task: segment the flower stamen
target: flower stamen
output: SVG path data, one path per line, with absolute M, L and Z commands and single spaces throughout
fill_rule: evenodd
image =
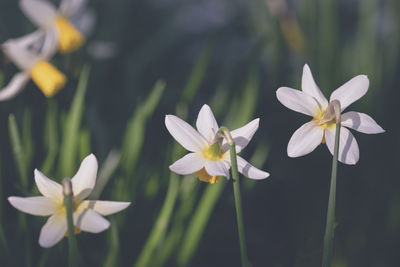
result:
M 222 151 L 221 146 L 219 142 L 216 142 L 210 146 L 207 146 L 202 152 L 203 157 L 209 160 L 215 161 L 219 161 L 223 159 L 224 158 L 224 154 Z

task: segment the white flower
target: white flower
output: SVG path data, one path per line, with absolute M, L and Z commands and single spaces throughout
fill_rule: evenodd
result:
M 325 143 L 332 155 L 334 150 L 335 130 L 336 120 L 334 119 L 327 121 L 324 116 L 328 107 L 329 103 L 316 84 L 311 73 L 310 69 L 307 64 L 303 67 L 302 86 L 302 91 L 284 87 L 279 88 L 276 93 L 278 99 L 284 106 L 295 111 L 311 116 L 313 119 L 309 122 L 301 126 L 292 136 L 289 142 L 287 150 L 288 156 L 293 157 L 297 157 L 305 155 L 311 152 L 321 143 Z M 345 126 L 364 133 L 371 134 L 381 133 L 385 131 L 367 114 L 351 111 L 341 114 L 341 124 L 340 135 L 338 160 L 343 163 L 348 164 L 356 164 L 359 159 L 359 150 L 358 145 L 353 135 Z M 342 112 L 351 104 L 363 96 L 368 91 L 369 81 L 366 75 L 358 75 L 334 91 L 330 97 L 330 103 L 335 100 L 339 101 Z
M 48 62 L 55 53 L 57 48 L 56 41 L 52 35 L 45 34 L 45 32 L 39 30 L 32 33 L 16 39 L 12 39 L 8 40 L 1 46 L 4 53 L 21 71 L 14 76 L 6 87 L 0 90 L 0 101 L 7 100 L 13 97 L 23 89 L 30 78 L 31 78 L 46 96 L 49 97 L 53 96 L 56 92 L 64 86 L 66 82 L 66 77 L 50 63 Z
M 45 30 L 50 34 L 55 34 L 60 52 L 65 53 L 71 52 L 79 48 L 84 43 L 85 39 L 82 33 L 85 31 L 85 28 L 92 27 L 93 21 L 92 14 L 88 12 L 81 16 L 75 16 L 83 14 L 83 8 L 86 4 L 86 0 L 62 0 L 58 11 L 50 2 L 41 0 L 20 0 L 20 7 L 27 17 L 37 26 Z M 73 16 L 75 19 L 75 26 L 72 20 Z
M 109 221 L 102 217 L 115 213 L 124 209 L 130 205 L 130 202 L 120 202 L 93 200 L 84 200 L 91 192 L 95 184 L 98 166 L 96 158 L 92 153 L 83 160 L 79 169 L 75 176 L 71 179 L 73 195 L 73 220 L 76 234 L 82 231 L 94 233 L 98 233 L 107 229 L 110 225 Z M 39 244 L 43 247 L 51 247 L 60 241 L 67 233 L 67 228 L 66 209 L 64 203 L 63 189 L 61 185 L 48 178 L 39 171 L 35 169 L 35 181 L 40 193 L 44 196 L 26 197 L 9 197 L 8 200 L 15 208 L 26 213 L 38 216 L 50 216 L 40 233 Z
M 229 178 L 230 159 L 229 146 L 225 140 L 221 141 L 217 134 L 219 127 L 211 110 L 208 105 L 204 105 L 199 113 L 196 124 L 198 131 L 181 119 L 173 115 L 166 115 L 165 120 L 166 127 L 175 140 L 180 143 L 183 147 L 191 152 L 180 159 L 170 166 L 170 170 L 179 174 L 184 175 L 195 173 L 199 179 L 206 182 L 215 183 L 220 175 Z M 255 119 L 241 128 L 231 131 L 235 144 L 236 152 L 239 153 L 249 142 L 258 128 L 259 124 L 259 119 Z M 252 179 L 263 179 L 269 176 L 269 174 L 256 168 L 239 156 L 237 156 L 238 169 L 240 173 Z

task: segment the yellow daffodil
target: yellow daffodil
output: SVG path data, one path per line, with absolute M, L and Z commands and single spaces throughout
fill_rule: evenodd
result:
M 78 171 L 71 180 L 73 197 L 73 221 L 76 233 L 83 231 L 94 233 L 98 233 L 107 229 L 110 225 L 109 221 L 103 217 L 120 211 L 128 207 L 131 202 L 120 202 L 93 200 L 85 200 L 91 193 L 96 181 L 98 165 L 96 157 L 92 154 L 83 160 Z M 62 185 L 48 178 L 38 170 L 34 171 L 36 185 L 43 196 L 27 197 L 9 197 L 8 200 L 15 208 L 26 213 L 38 216 L 50 216 L 46 223 L 42 228 L 39 238 L 39 244 L 43 247 L 50 247 L 59 242 L 62 238 L 68 234 L 67 229 L 66 208 L 64 202 L 64 198 Z
M 218 133 L 219 127 L 211 110 L 208 105 L 203 105 L 199 113 L 196 124 L 198 131 L 181 119 L 173 115 L 166 115 L 165 120 L 166 127 L 175 140 L 180 143 L 183 147 L 191 152 L 180 159 L 170 166 L 170 170 L 179 174 L 185 175 L 194 173 L 201 181 L 215 183 L 220 175 L 229 178 L 230 159 L 229 146 L 225 140 L 222 140 Z M 255 119 L 241 128 L 231 131 L 231 134 L 235 143 L 236 152 L 238 153 L 245 148 L 257 130 L 259 125 L 259 119 Z M 253 179 L 263 179 L 269 177 L 268 173 L 258 169 L 250 164 L 240 156 L 237 155 L 238 171 L 247 177 Z
M 313 151 L 320 143 L 325 143 L 333 156 L 334 148 L 336 118 L 333 113 L 333 106 L 335 101 L 338 101 L 342 112 L 351 104 L 360 98 L 367 92 L 369 85 L 369 81 L 366 75 L 358 75 L 331 93 L 329 103 L 314 81 L 309 65 L 306 64 L 303 69 L 302 84 L 302 91 L 286 87 L 279 88 L 276 93 L 278 99 L 282 104 L 288 108 L 312 117 L 313 119 L 300 127 L 292 136 L 289 142 L 287 149 L 288 156 L 293 157 L 297 157 L 305 155 Z M 352 134 L 345 126 L 363 133 L 372 134 L 381 133 L 385 131 L 367 114 L 351 111 L 341 114 L 341 122 L 340 135 L 338 160 L 343 163 L 348 164 L 356 164 L 359 159 L 359 148 L 357 142 Z
M 20 0 L 20 7 L 27 17 L 37 26 L 47 31 L 55 31 L 59 50 L 62 53 L 66 53 L 74 51 L 80 47 L 81 47 L 85 40 L 84 36 L 80 29 L 71 21 L 71 17 L 81 13 L 86 1 L 87 0 L 62 0 L 58 11 L 49 1 L 39 0 Z
M 1 47 L 4 53 L 21 71 L 13 77 L 7 86 L 0 90 L 0 101 L 7 100 L 13 97 L 24 88 L 29 79 L 32 79 L 46 97 L 51 97 L 61 89 L 65 84 L 67 79 L 66 79 L 65 75 L 52 65 L 49 61 L 56 51 L 57 48 L 54 36 L 39 30 L 25 36 L 19 38 L 7 40 Z

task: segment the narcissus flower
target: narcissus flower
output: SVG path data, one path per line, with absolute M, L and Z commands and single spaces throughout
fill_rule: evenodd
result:
M 33 80 L 46 97 L 51 97 L 65 85 L 67 79 L 64 74 L 54 67 L 49 61 L 56 51 L 57 47 L 54 37 L 46 34 L 40 30 L 19 38 L 7 40 L 1 47 L 4 53 L 21 71 L 14 76 L 6 87 L 3 88 L 0 92 L 0 101 L 10 99 L 23 89 L 31 77 Z
M 95 184 L 98 166 L 96 157 L 92 154 L 83 160 L 79 169 L 75 176 L 71 179 L 73 195 L 73 221 L 75 228 L 75 234 L 84 231 L 94 233 L 98 233 L 107 229 L 110 225 L 109 221 L 103 217 L 120 211 L 129 206 L 131 202 L 120 202 L 93 200 L 83 200 L 90 195 Z M 64 198 L 62 185 L 48 178 L 38 170 L 34 170 L 36 185 L 43 196 L 27 197 L 9 197 L 8 200 L 15 208 L 26 213 L 38 216 L 50 216 L 40 233 L 39 244 L 43 247 L 51 247 L 60 241 L 67 234 L 67 225 L 66 208 L 64 204 Z
M 288 156 L 293 157 L 297 157 L 305 155 L 313 151 L 320 143 L 325 143 L 333 156 L 334 147 L 336 120 L 331 111 L 334 101 L 339 101 L 342 112 L 351 104 L 360 98 L 367 92 L 369 85 L 369 81 L 366 75 L 358 75 L 331 93 L 329 103 L 316 84 L 311 73 L 310 69 L 307 64 L 303 67 L 302 86 L 302 91 L 284 87 L 279 88 L 276 93 L 278 99 L 284 106 L 295 111 L 311 116 L 312 120 L 301 126 L 292 136 L 289 142 L 287 150 Z M 348 164 L 356 164 L 359 159 L 359 148 L 357 142 L 352 134 L 346 127 L 351 128 L 360 132 L 370 134 L 375 134 L 385 132 L 368 114 L 351 111 L 341 114 L 341 122 L 338 160 L 343 163 Z
M 50 2 L 41 0 L 20 0 L 20 7 L 27 17 L 37 26 L 47 31 L 52 31 L 56 33 L 56 35 L 59 51 L 62 53 L 66 53 L 71 52 L 81 47 L 85 40 L 84 36 L 78 28 L 71 22 L 71 18 L 77 14 L 79 14 L 86 2 L 86 0 L 62 0 L 58 11 Z
M 211 110 L 208 105 L 203 105 L 198 115 L 196 126 L 198 131 L 181 119 L 173 115 L 166 115 L 165 120 L 166 127 L 175 140 L 180 143 L 183 147 L 191 152 L 180 159 L 170 166 L 170 170 L 179 174 L 185 175 L 194 173 L 201 181 L 215 183 L 220 175 L 229 178 L 230 160 L 229 145 L 218 133 L 219 127 Z M 231 131 L 231 134 L 235 143 L 236 152 L 239 153 L 249 142 L 258 128 L 259 124 L 259 119 L 255 119 L 241 128 Z M 263 179 L 269 177 L 268 173 L 258 169 L 239 156 L 237 156 L 238 169 L 240 173 L 251 179 Z

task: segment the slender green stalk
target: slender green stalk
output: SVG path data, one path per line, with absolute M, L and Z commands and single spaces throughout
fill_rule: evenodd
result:
M 340 126 L 340 122 L 336 124 L 334 154 L 332 164 L 332 168 L 330 190 L 327 215 L 325 234 L 324 239 L 323 257 L 322 266 L 325 267 L 329 267 L 331 266 L 333 251 L 334 232 L 335 222 L 335 211 L 336 191 L 337 169 L 339 144 L 340 130 L 341 125 Z
M 66 215 L 68 230 L 68 243 L 69 251 L 68 266 L 70 267 L 74 267 L 79 266 L 79 254 L 78 254 L 76 238 L 74 230 L 73 217 L 73 199 L 72 186 L 71 179 L 69 178 L 65 178 L 62 183 L 63 185 L 64 199 L 64 203 L 66 207 Z
M 243 220 L 242 207 L 240 189 L 240 184 L 237 165 L 237 158 L 236 153 L 235 144 L 231 135 L 227 128 L 223 127 L 220 130 L 221 133 L 223 133 L 230 147 L 231 170 L 233 182 L 236 213 L 238 228 L 239 240 L 240 244 L 241 256 L 242 266 L 244 267 L 248 266 L 247 250 L 246 246 L 244 226 Z

